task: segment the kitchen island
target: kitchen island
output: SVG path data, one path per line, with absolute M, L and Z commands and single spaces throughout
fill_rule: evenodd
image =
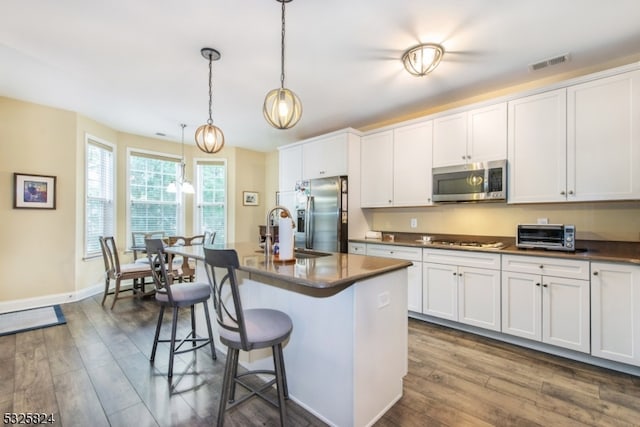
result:
M 402 395 L 402 381 L 407 372 L 407 268 L 412 264 L 406 261 L 341 253 L 299 253 L 295 260 L 284 262 L 271 258 L 265 263 L 265 256 L 254 243 L 235 243 L 224 247 L 237 250 L 240 262 L 239 275 L 242 301 L 245 308 L 263 307 L 281 310 L 291 317 L 294 325 L 292 333 L 284 348 L 284 354 L 290 398 L 328 424 L 338 426 L 370 426 L 385 413 Z M 267 369 L 273 365 L 270 351 L 244 354 L 240 361 L 249 369 Z M 167 248 L 167 252 L 197 259 L 198 280 L 206 280 L 202 266 L 204 252 L 201 246 Z M 218 343 L 217 349 L 225 352 L 226 348 Z

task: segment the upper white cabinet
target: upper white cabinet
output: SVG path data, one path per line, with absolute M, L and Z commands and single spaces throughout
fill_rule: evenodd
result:
M 393 130 L 385 131 L 363 136 L 361 140 L 361 207 L 387 207 L 392 206 L 393 200 Z
M 567 178 L 568 200 L 585 201 L 627 199 L 640 199 L 640 71 L 633 71 L 572 86 L 567 89 Z
M 507 103 L 502 103 L 496 104 L 434 119 L 433 142 L 433 166 L 436 167 L 503 159 L 507 158 Z
M 394 128 L 393 136 L 393 206 L 422 206 L 431 204 L 432 188 L 432 133 L 433 125 L 432 120 L 420 123 Z
M 432 122 L 426 121 L 364 136 L 361 145 L 361 207 L 416 206 L 423 206 L 431 204 Z
M 279 149 L 279 191 L 294 191 L 296 182 L 302 179 L 302 145 L 293 145 L 295 146 L 284 147 Z
M 565 88 L 513 100 L 508 103 L 508 202 L 515 203 L 566 201 L 566 182 L 566 90 Z
M 640 366 L 640 267 L 631 265 L 596 262 L 591 262 L 592 273 L 591 280 L 591 323 L 592 355 L 599 357 L 624 363 Z
M 342 132 L 335 134 L 331 134 L 325 137 L 321 137 L 302 144 L 302 173 L 303 179 L 310 179 L 337 176 L 344 175 L 348 175 L 348 144 L 349 132 Z
M 502 255 L 502 332 L 586 353 L 590 352 L 589 262 L 540 257 Z

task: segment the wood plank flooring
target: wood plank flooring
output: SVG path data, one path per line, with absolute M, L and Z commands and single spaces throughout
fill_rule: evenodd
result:
M 216 361 L 212 360 L 207 350 L 177 356 L 173 382 L 167 380 L 168 349 L 160 345 L 154 367 L 148 361 L 158 309 L 153 300 L 122 299 L 112 311 L 99 306 L 100 296 L 62 305 L 68 324 L 0 337 L 0 411 L 53 413 L 58 426 L 209 426 L 215 424 L 224 359 L 220 352 Z M 409 323 L 409 373 L 405 379 L 404 396 L 375 426 L 401 426 L 640 426 L 640 378 L 591 366 L 411 319 Z M 228 426 L 270 426 L 279 424 L 277 411 L 257 398 L 228 413 L 226 420 Z M 288 401 L 289 423 L 293 426 L 324 426 L 322 422 L 293 402 Z M 188 326 L 189 322 L 186 309 L 180 325 Z M 171 317 L 165 315 L 168 326 Z

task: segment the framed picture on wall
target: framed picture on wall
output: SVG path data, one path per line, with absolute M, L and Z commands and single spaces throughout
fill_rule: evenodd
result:
M 243 191 L 243 205 L 250 206 L 255 206 L 259 205 L 259 196 L 258 192 L 248 191 Z
M 56 209 L 56 176 L 50 176 L 18 173 L 14 173 L 14 203 L 13 207 L 16 209 Z

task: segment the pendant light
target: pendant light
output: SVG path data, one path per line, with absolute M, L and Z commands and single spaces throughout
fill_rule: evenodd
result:
M 403 54 L 402 59 L 405 69 L 411 74 L 415 76 L 424 76 L 434 70 L 439 64 L 445 51 L 439 44 L 425 43 L 413 47 L 409 49 Z
M 293 0 L 275 0 L 282 3 L 282 11 L 281 20 L 282 24 L 281 37 L 281 65 L 280 88 L 271 90 L 266 96 L 263 107 L 263 113 L 265 118 L 270 125 L 278 129 L 287 129 L 295 126 L 300 119 L 302 114 L 302 105 L 298 96 L 292 91 L 284 87 L 285 74 L 284 69 L 285 35 L 285 4 Z
M 181 172 L 178 184 L 180 184 L 182 193 L 192 194 L 195 192 L 193 186 L 190 181 L 185 179 L 185 174 L 186 166 L 184 152 L 184 130 L 187 124 L 181 124 L 182 132 L 181 146 L 182 146 L 181 162 L 180 166 Z M 166 191 L 170 193 L 174 193 L 177 191 L 177 187 L 176 182 L 171 182 L 168 186 Z
M 195 137 L 196 144 L 200 150 L 210 154 L 219 152 L 224 147 L 224 135 L 221 129 L 213 125 L 212 114 L 212 61 L 220 59 L 221 55 L 217 50 L 210 48 L 202 48 L 201 53 L 204 58 L 209 60 L 209 117 L 206 124 L 202 125 L 196 130 Z

